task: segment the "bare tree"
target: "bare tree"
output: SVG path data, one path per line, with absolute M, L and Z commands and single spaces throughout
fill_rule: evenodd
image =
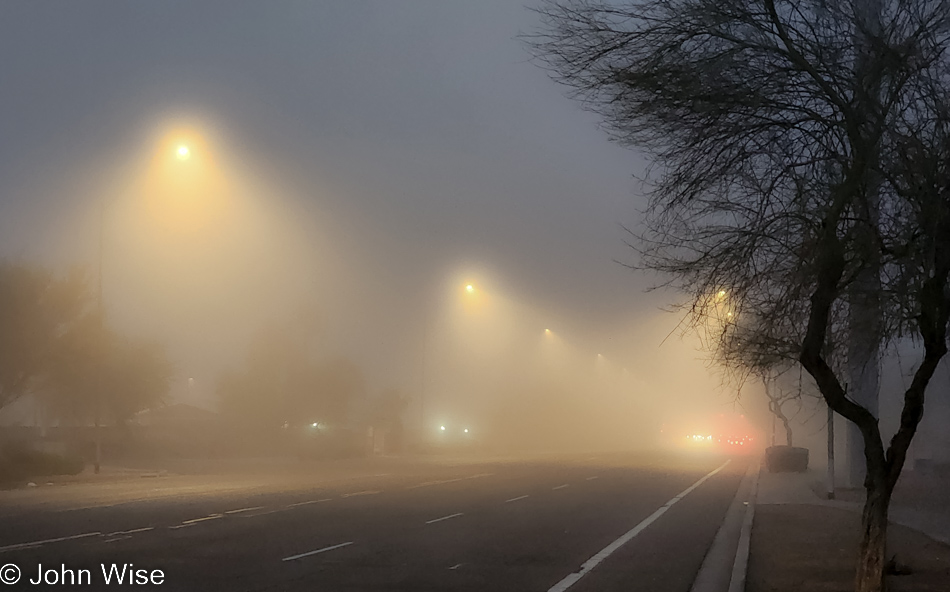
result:
M 944 0 L 884 1 L 872 28 L 858 2 L 815 0 L 548 0 L 540 9 L 545 29 L 527 39 L 538 58 L 588 108 L 600 114 L 612 140 L 651 152 L 655 163 L 645 232 L 639 245 L 644 267 L 668 273 L 667 284 L 688 295 L 684 304 L 698 327 L 708 323 L 721 293 L 728 293 L 735 303 L 731 320 L 721 331 L 718 346 L 734 347 L 741 340 L 745 358 L 765 368 L 777 359 L 797 361 L 810 374 L 829 407 L 859 427 L 865 446 L 866 494 L 855 586 L 859 592 L 883 590 L 888 505 L 923 410 L 924 391 L 947 347 L 948 279 L 950 272 L 950 145 L 946 98 L 950 93 L 946 54 L 950 8 Z M 872 322 L 881 348 L 898 336 L 915 335 L 924 355 L 904 396 L 899 428 L 886 447 L 874 413 L 846 395 L 852 310 L 879 310 Z

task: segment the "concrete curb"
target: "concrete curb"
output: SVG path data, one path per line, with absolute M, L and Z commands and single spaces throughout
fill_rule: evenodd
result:
M 754 459 L 739 485 L 732 501 L 707 553 L 689 592 L 740 592 L 744 589 L 745 571 L 748 562 L 749 538 L 751 523 L 750 509 L 754 508 L 754 502 L 760 462 Z
M 739 539 L 728 592 L 741 592 L 745 591 L 752 530 L 755 510 L 758 480 L 761 469 L 761 463 L 756 463 L 752 466 L 758 465 L 754 474 L 744 516 Z

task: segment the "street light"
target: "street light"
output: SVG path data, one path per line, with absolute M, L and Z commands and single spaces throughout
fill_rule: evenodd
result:
M 422 358 L 420 382 L 420 434 L 426 433 L 425 409 L 426 397 L 426 373 L 429 332 L 430 319 L 427 317 L 424 321 L 424 325 L 422 351 Z M 476 291 L 475 287 L 472 283 L 464 284 L 464 289 L 467 294 L 474 296 Z M 441 425 L 441 430 L 444 431 L 445 427 Z
M 106 204 L 105 200 L 101 198 L 99 206 L 98 259 L 97 306 L 100 340 L 104 338 L 105 324 L 104 320 L 105 316 L 103 297 L 104 236 L 105 230 L 105 216 Z M 94 473 L 99 475 L 101 468 L 101 442 L 102 438 L 101 427 L 101 421 L 103 394 L 103 360 L 100 359 L 97 374 L 97 392 L 95 416 L 95 446 Z M 191 158 L 191 150 L 186 144 L 179 144 L 175 151 L 176 158 L 182 162 Z M 189 378 L 189 391 L 193 386 L 193 378 Z

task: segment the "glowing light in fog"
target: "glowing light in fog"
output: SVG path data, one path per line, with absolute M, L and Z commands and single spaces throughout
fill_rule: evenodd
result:
M 440 426 L 440 430 L 442 431 L 446 431 L 444 430 L 446 429 L 444 425 L 442 426 Z
M 469 431 L 470 430 L 466 428 L 465 430 L 464 428 L 464 433 L 468 433 Z
M 472 284 L 468 284 L 465 288 L 468 293 L 473 293 L 474 291 L 474 287 Z
M 176 155 L 178 159 L 183 161 L 190 158 L 190 149 L 185 145 L 179 145 L 176 151 Z

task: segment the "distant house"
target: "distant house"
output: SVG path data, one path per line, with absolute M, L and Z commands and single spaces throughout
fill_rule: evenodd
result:
M 135 414 L 128 423 L 134 425 L 145 427 L 169 429 L 194 429 L 218 424 L 220 420 L 220 413 L 184 403 L 175 404 L 144 410 Z

